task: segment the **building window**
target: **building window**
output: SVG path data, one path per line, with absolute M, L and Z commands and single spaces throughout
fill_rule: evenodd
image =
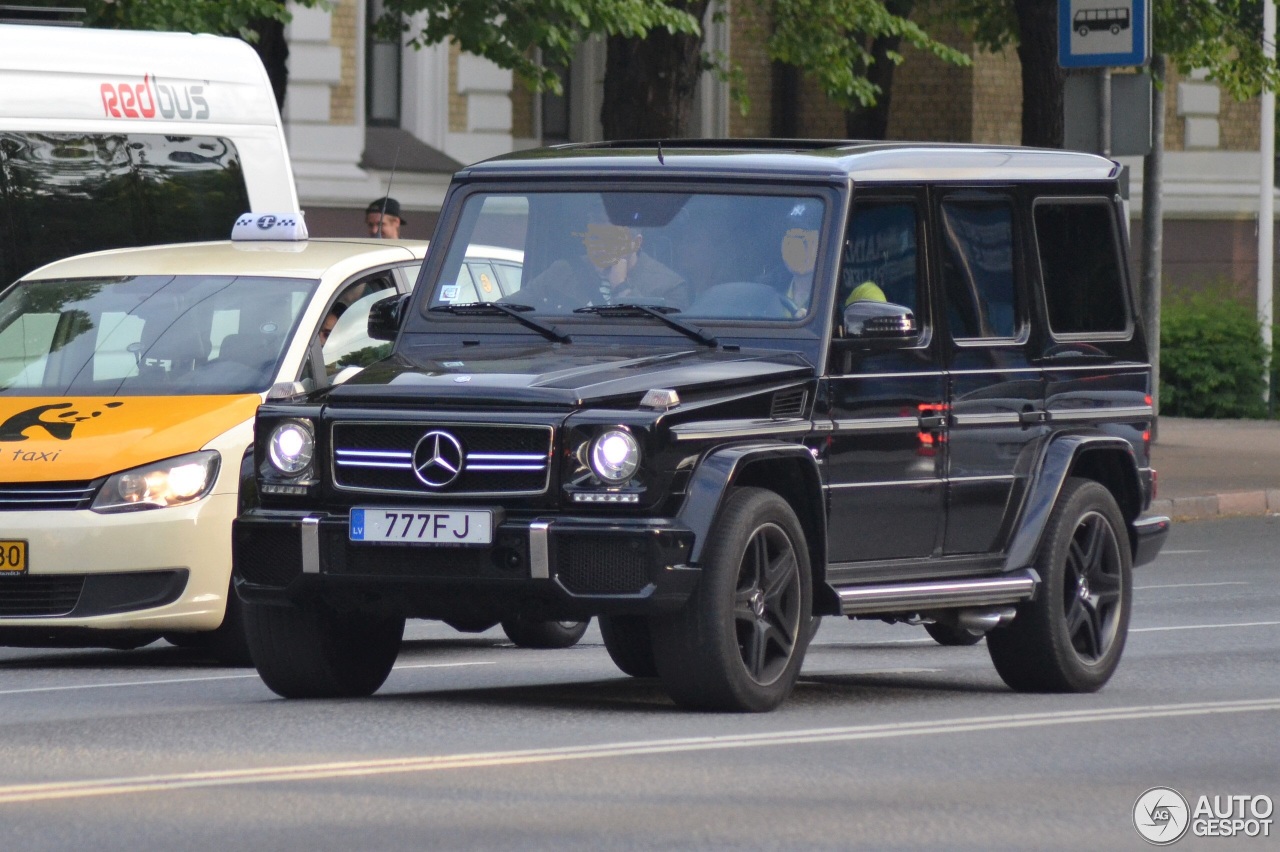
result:
M 551 66 L 559 77 L 563 87 L 563 94 L 556 95 L 550 91 L 541 92 L 541 142 L 545 145 L 561 144 L 571 141 L 570 118 L 570 103 L 572 78 L 568 68 L 563 66 Z
M 387 41 L 378 39 L 375 32 L 375 23 L 384 15 L 385 7 L 383 0 L 367 0 L 366 49 L 366 124 L 370 126 L 389 127 L 399 127 L 401 122 L 402 50 L 398 40 Z

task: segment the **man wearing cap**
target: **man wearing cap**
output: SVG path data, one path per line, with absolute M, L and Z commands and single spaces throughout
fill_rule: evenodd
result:
M 366 210 L 366 223 L 370 237 L 376 238 L 395 239 L 400 239 L 400 229 L 404 222 L 401 216 L 401 208 L 399 203 L 396 199 L 389 197 L 384 197 L 371 202 Z

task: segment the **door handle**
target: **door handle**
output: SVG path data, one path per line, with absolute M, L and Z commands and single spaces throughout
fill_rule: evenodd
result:
M 1025 426 L 1043 423 L 1047 421 L 1047 411 L 1032 409 L 1020 412 L 1018 418 L 1020 424 Z
M 947 424 L 947 411 L 949 407 L 946 403 L 922 403 L 918 405 L 919 418 L 918 416 L 919 427 L 923 430 L 943 429 Z

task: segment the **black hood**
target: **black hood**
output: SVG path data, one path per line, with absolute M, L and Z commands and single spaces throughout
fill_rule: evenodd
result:
M 438 347 L 405 348 L 329 391 L 327 402 L 335 406 L 418 401 L 446 401 L 452 405 L 493 405 L 571 408 L 603 404 L 632 408 L 649 389 L 668 388 L 687 393 L 710 388 L 723 389 L 811 377 L 815 369 L 798 354 L 766 350 L 732 350 L 677 346 L 658 348 L 651 345 L 561 345 L 548 342 L 543 344 L 502 345 L 494 344 L 443 351 Z

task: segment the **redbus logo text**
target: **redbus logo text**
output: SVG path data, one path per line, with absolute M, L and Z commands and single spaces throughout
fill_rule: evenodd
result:
M 205 120 L 209 118 L 210 110 L 201 85 L 173 85 L 163 84 L 148 75 L 144 75 L 143 83 L 102 83 L 100 89 L 104 111 L 107 117 L 153 119 L 157 116 L 170 119 Z

